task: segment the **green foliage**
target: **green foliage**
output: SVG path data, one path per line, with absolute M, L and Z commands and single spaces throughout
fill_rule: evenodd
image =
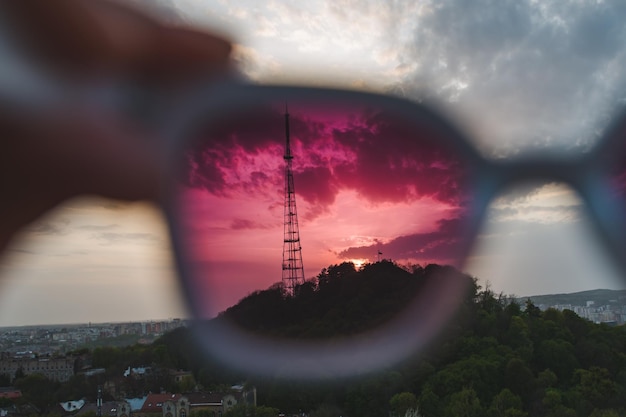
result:
M 330 404 L 323 403 L 309 414 L 309 417 L 340 417 L 344 414 L 338 406 Z
M 609 409 L 594 409 L 594 410 L 590 415 L 589 417 L 620 417 L 617 411 Z
M 480 417 L 484 416 L 484 411 L 481 406 L 480 401 L 474 389 L 470 388 L 463 388 L 462 390 L 456 393 L 452 394 L 445 410 L 446 410 L 445 417 Z
M 14 401 L 8 398 L 0 398 L 0 408 L 6 408 L 12 406 L 14 403 Z
M 403 392 L 394 395 L 389 401 L 392 416 L 398 417 L 402 417 L 406 414 L 409 409 L 417 409 L 417 400 L 416 396 L 412 393 L 408 392 Z
M 504 388 L 498 395 L 494 396 L 490 407 L 487 414 L 494 417 L 503 416 L 522 416 L 527 414 L 522 411 L 522 401 L 520 397 L 514 394 L 508 389 Z
M 45 410 L 55 402 L 55 393 L 59 388 L 61 384 L 57 382 L 49 380 L 44 376 L 40 374 L 32 374 L 14 381 L 14 386 L 22 391 L 21 403 L 31 403 L 41 410 Z
M 438 279 L 456 279 L 471 282 L 471 278 L 451 268 L 432 265 L 422 269 L 416 268 L 410 272 L 389 261 L 384 261 L 365 265 L 357 271 L 353 263 L 346 262 L 323 269 L 315 280 L 308 281 L 296 288 L 293 296 L 288 295 L 282 285 L 275 285 L 266 290 L 254 292 L 240 301 L 237 305 L 228 309 L 220 316 L 220 320 L 228 320 L 252 331 L 266 335 L 296 338 L 327 338 L 339 335 L 349 335 L 370 330 L 390 320 L 400 312 L 428 282 Z

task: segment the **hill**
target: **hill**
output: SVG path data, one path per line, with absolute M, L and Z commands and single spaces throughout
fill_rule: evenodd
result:
M 560 305 L 587 306 L 587 302 L 593 302 L 593 305 L 598 306 L 613 305 L 626 306 L 626 290 L 595 289 L 581 292 L 557 294 L 537 295 L 519 298 L 518 301 L 523 302 L 529 298 L 535 305 L 552 306 Z
M 412 407 L 418 407 L 420 416 L 526 416 L 609 417 L 626 415 L 626 328 L 592 323 L 569 310 L 539 309 L 538 304 L 561 304 L 586 305 L 587 301 L 604 304 L 623 299 L 625 292 L 604 290 L 511 299 L 482 288 L 468 276 L 457 271 L 456 277 L 472 281 L 465 299 L 460 302 L 458 318 L 449 324 L 448 337 L 441 340 L 432 351 L 421 352 L 392 368 L 361 378 L 328 381 L 318 384 L 247 375 L 247 380 L 258 387 L 260 403 L 277 408 L 286 413 L 297 413 L 307 409 L 312 417 L 331 415 L 358 416 L 403 415 L 395 411 L 399 398 L 408 399 Z M 358 331 L 365 321 L 369 326 L 383 323 L 423 288 L 424 282 L 435 277 L 434 273 L 444 267 L 433 265 L 408 271 L 390 263 L 370 265 L 358 271 L 346 264 L 329 267 L 293 297 L 286 297 L 280 287 L 254 293 L 223 313 L 220 319 L 232 320 L 249 329 L 286 337 L 326 337 L 338 331 Z M 323 301 L 337 297 L 331 308 Z M 324 285 L 334 289 L 326 294 Z
M 217 320 L 228 320 L 235 323 L 240 327 L 262 334 L 281 337 L 300 338 L 325 338 L 333 336 L 354 334 L 369 330 L 388 322 L 407 306 L 417 295 L 443 280 L 458 280 L 469 288 L 475 283 L 470 276 L 463 274 L 451 267 L 431 265 L 425 267 L 403 268 L 390 261 L 382 261 L 365 265 L 357 270 L 353 263 L 346 262 L 323 269 L 317 277 L 306 282 L 296 288 L 293 295 L 287 293 L 282 284 L 276 284 L 267 290 L 257 291 L 244 298 L 221 314 Z M 434 299 L 428 298 L 425 303 L 437 303 Z

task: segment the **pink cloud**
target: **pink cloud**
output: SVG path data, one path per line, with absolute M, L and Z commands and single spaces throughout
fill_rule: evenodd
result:
M 465 197 L 461 192 L 466 188 L 467 172 L 459 157 L 443 145 L 441 139 L 426 122 L 418 130 L 407 122 L 382 112 L 347 113 L 343 119 L 338 114 L 317 116 L 313 109 L 305 113 L 294 110 L 290 118 L 294 159 L 294 175 L 297 181 L 297 192 L 304 200 L 324 206 L 331 205 L 340 189 L 354 189 L 365 199 L 372 202 L 390 202 L 409 201 L 429 197 L 452 204 L 459 204 Z M 241 116 L 224 122 L 206 134 L 206 139 L 190 153 L 190 183 L 214 193 L 256 192 L 270 185 L 280 190 L 283 186 L 284 115 L 277 109 L 273 111 L 266 107 L 260 107 L 258 112 Z

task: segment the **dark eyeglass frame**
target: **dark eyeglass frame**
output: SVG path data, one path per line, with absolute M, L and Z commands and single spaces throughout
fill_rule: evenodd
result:
M 449 145 L 462 154 L 474 173 L 473 198 L 468 211 L 469 218 L 462 258 L 466 257 L 480 228 L 488 205 L 495 195 L 514 184 L 529 181 L 557 181 L 569 185 L 581 196 L 593 225 L 602 244 L 620 266 L 626 272 L 626 237 L 619 232 L 626 229 L 625 210 L 611 201 L 607 165 L 621 146 L 619 132 L 626 124 L 626 115 L 616 118 L 597 145 L 585 153 L 576 155 L 539 152 L 529 154 L 511 161 L 486 159 L 479 154 L 465 135 L 443 116 L 436 105 L 415 102 L 402 98 L 365 92 L 311 87 L 250 85 L 239 83 L 225 83 L 198 90 L 175 105 L 162 129 L 171 144 L 167 166 L 175 167 L 187 144 L 185 139 L 198 124 L 209 125 L 254 103 L 269 102 L 309 101 L 313 103 L 350 102 L 375 106 L 416 124 L 425 119 L 439 130 Z M 386 326 L 357 336 L 318 342 L 276 340 L 253 335 L 231 325 L 210 323 L 197 319 L 197 333 L 209 353 L 232 366 L 256 373 L 311 379 L 354 375 L 386 367 L 405 358 L 428 345 L 451 317 L 462 294 L 463 288 L 446 284 L 427 289 L 429 303 L 420 302 L 419 297 L 399 316 Z M 180 217 L 174 204 L 175 176 L 168 173 L 166 177 L 165 207 L 184 294 L 194 317 L 200 317 L 201 306 L 187 277 L 192 273 L 182 242 Z

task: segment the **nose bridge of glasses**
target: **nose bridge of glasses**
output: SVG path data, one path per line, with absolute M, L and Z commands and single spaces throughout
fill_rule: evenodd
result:
M 487 174 L 492 177 L 492 179 L 495 183 L 495 188 L 499 191 L 521 183 L 550 183 L 554 182 L 565 183 L 580 192 L 587 166 L 581 159 L 564 159 L 556 157 L 546 156 L 538 156 L 512 160 L 504 160 L 494 161 L 491 167 L 492 171 Z

